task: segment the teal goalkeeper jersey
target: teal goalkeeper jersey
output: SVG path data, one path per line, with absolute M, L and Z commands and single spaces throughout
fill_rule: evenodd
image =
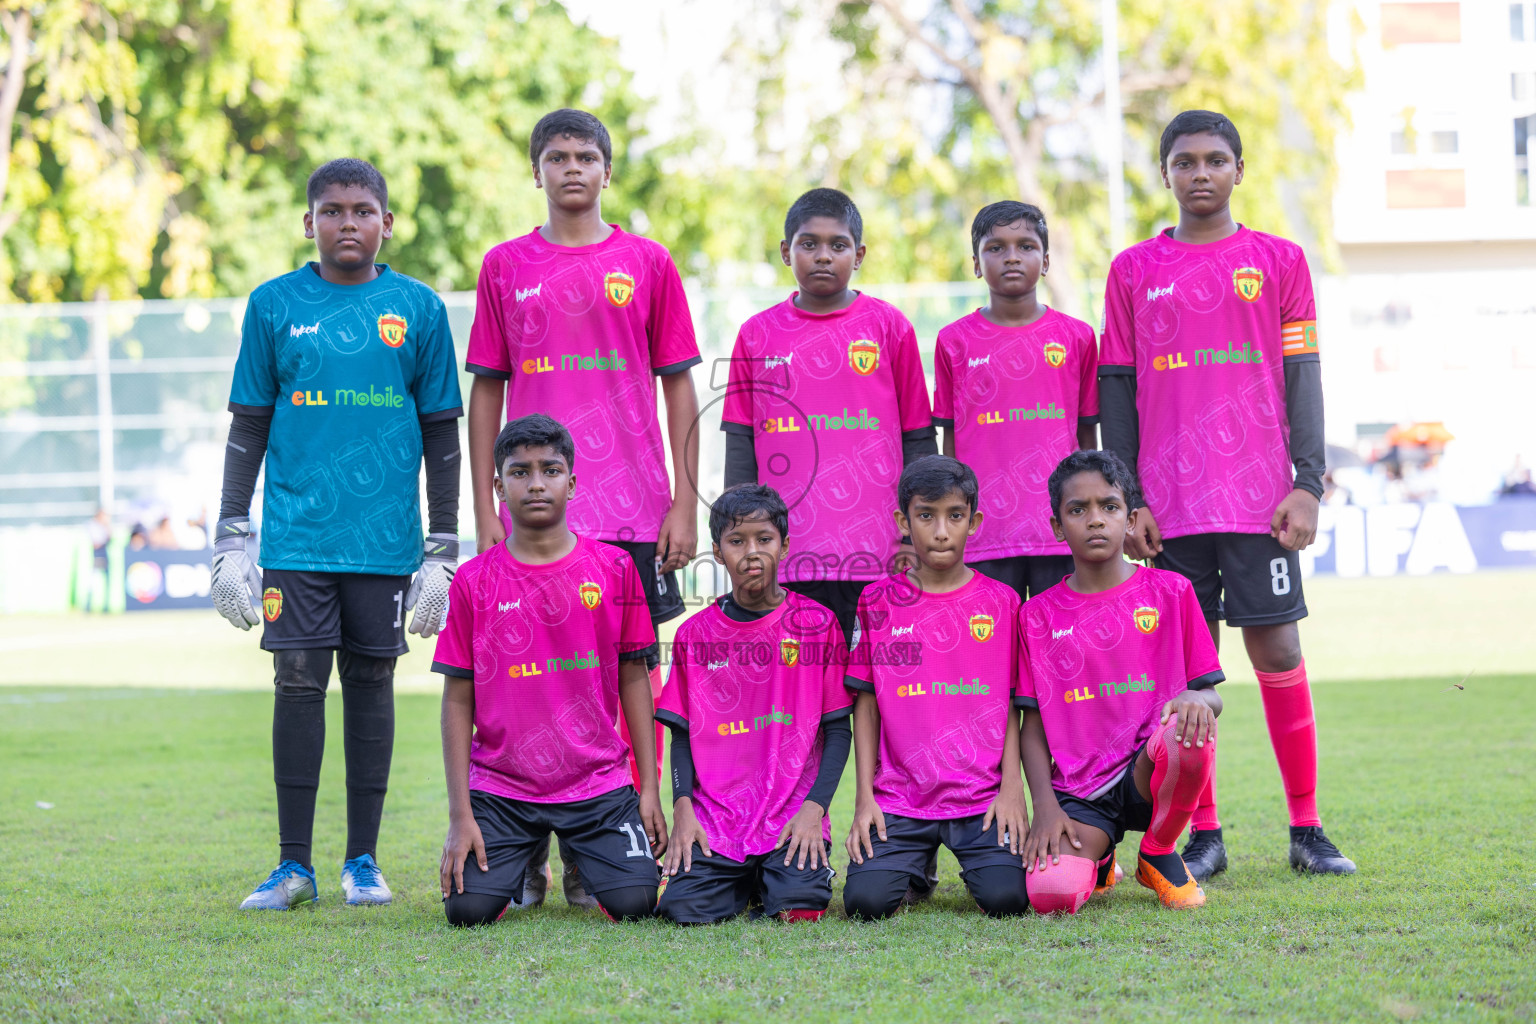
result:
M 252 293 L 245 314 L 230 400 L 231 412 L 271 416 L 260 540 L 263 568 L 404 575 L 420 566 L 423 540 L 419 488 L 422 447 L 420 421 L 461 416 L 462 402 L 446 311 L 441 299 L 427 286 L 381 265 L 375 281 L 349 287 L 324 281 L 313 263 L 261 285 Z

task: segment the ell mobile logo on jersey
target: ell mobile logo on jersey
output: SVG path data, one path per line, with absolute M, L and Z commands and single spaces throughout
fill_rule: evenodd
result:
M 1263 351 L 1252 348 L 1250 343 L 1245 342 L 1240 350 L 1229 347 L 1222 349 L 1200 349 L 1194 351 L 1195 366 L 1201 366 L 1235 364 L 1263 364 Z M 1187 368 L 1191 365 L 1180 351 L 1167 356 L 1158 356 L 1153 359 L 1153 367 L 1155 371 L 1173 370 Z
M 295 391 L 290 398 L 294 406 L 331 406 L 359 408 L 368 407 L 403 408 L 405 401 L 404 395 L 395 392 L 391 384 L 380 393 L 373 384 L 369 384 L 367 391 L 345 388 L 332 389 L 330 401 L 326 400 L 325 391 Z
M 1065 409 L 1057 408 L 1052 401 L 1042 408 L 1036 403 L 1033 409 L 1021 407 L 1008 409 L 1006 422 L 1066 419 Z M 991 425 L 1005 422 L 1002 412 L 995 410 L 976 414 L 977 423 L 981 425 Z

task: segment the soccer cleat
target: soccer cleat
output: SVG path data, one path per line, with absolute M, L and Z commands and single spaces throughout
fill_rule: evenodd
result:
M 1335 845 L 1327 838 L 1320 826 L 1290 826 L 1291 841 L 1289 857 L 1291 867 L 1299 871 L 1316 874 L 1348 875 L 1356 872 L 1356 866 L 1353 861 L 1342 855 Z
M 341 872 L 341 881 L 347 905 L 385 905 L 392 902 L 392 894 L 372 856 L 368 854 L 363 854 L 344 863 Z
M 547 859 L 538 869 L 530 868 L 525 872 L 525 882 L 521 902 L 509 902 L 502 914 L 537 908 L 545 902 L 548 891 L 552 883 L 552 871 Z
M 1116 857 L 1112 854 L 1106 858 L 1107 863 L 1098 868 L 1095 886 L 1093 892 L 1095 896 L 1106 893 L 1115 887 L 1125 877 Z
M 1198 882 L 1203 882 L 1228 868 L 1228 859 L 1223 840 L 1222 828 L 1212 829 L 1191 829 L 1190 839 L 1181 854 L 1190 875 Z
M 284 910 L 317 901 L 318 895 L 314 872 L 291 860 L 284 860 L 240 905 L 240 910 Z
M 1188 878 L 1183 885 L 1175 886 L 1154 866 L 1143 856 L 1139 855 L 1136 876 L 1137 882 L 1147 888 L 1152 889 L 1163 906 L 1173 909 L 1192 909 L 1202 906 L 1205 901 L 1205 894 L 1193 877 Z
M 589 893 L 585 888 L 577 867 L 574 861 L 563 862 L 562 883 L 563 894 L 568 905 L 583 909 L 592 909 L 599 908 L 599 904 L 595 896 Z

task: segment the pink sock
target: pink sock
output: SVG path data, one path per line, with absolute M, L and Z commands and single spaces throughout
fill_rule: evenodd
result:
M 1214 770 L 1216 744 L 1213 736 L 1201 746 L 1185 746 L 1174 738 L 1175 722 L 1171 720 L 1152 734 L 1146 750 L 1154 765 L 1150 782 L 1153 810 L 1152 820 L 1144 835 L 1140 848 L 1142 852 L 1154 855 L 1172 853 Z
M 1320 826 L 1316 802 L 1317 766 L 1316 728 L 1310 691 L 1303 660 L 1293 671 L 1277 673 L 1255 672 L 1259 684 L 1269 732 L 1285 791 L 1291 825 L 1296 826 Z
M 1221 828 L 1217 811 L 1216 777 L 1215 764 L 1213 760 L 1212 772 L 1199 798 L 1197 806 L 1191 819 L 1191 828 L 1208 831 Z
M 1026 874 L 1026 888 L 1030 904 L 1036 913 L 1043 915 L 1060 912 L 1073 915 L 1092 896 L 1098 867 L 1092 859 L 1062 853 L 1059 864 L 1052 864 L 1047 857 L 1044 866 Z

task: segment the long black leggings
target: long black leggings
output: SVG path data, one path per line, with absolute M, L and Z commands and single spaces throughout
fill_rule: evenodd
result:
M 450 894 L 444 901 L 445 914 L 450 925 L 458 927 L 470 927 L 490 924 L 497 921 L 510 902 L 510 897 L 467 892 Z M 605 891 L 594 894 L 600 906 L 611 919 L 626 922 L 646 919 L 653 915 L 657 900 L 657 889 L 652 886 L 629 886 Z

